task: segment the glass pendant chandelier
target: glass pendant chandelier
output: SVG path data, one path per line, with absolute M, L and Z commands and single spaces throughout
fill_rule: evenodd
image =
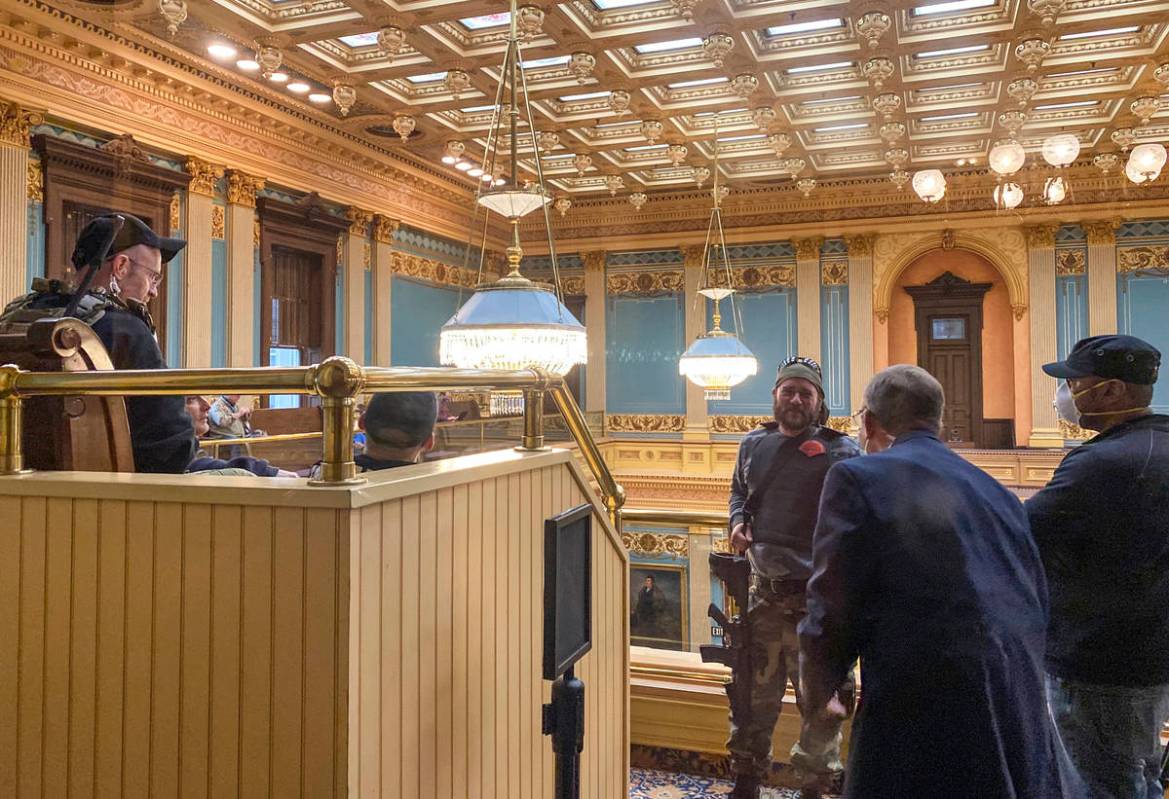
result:
M 705 400 L 729 400 L 731 388 L 757 373 L 758 364 L 756 358 L 734 333 L 722 330 L 720 302 L 730 297 L 731 316 L 736 332 L 742 332 L 742 323 L 733 299 L 733 281 L 721 218 L 721 199 L 718 162 L 718 117 L 715 113 L 715 142 L 714 185 L 712 189 L 713 204 L 703 251 L 703 263 L 698 293 L 713 301 L 712 328 L 697 338 L 679 359 L 679 373 L 704 390 Z M 725 286 L 716 286 L 713 278 L 719 265 L 714 257 L 715 249 L 721 257 L 725 276 Z
M 587 358 L 587 341 L 584 327 L 563 304 L 556 256 L 548 210 L 551 195 L 545 190 L 539 152 L 519 46 L 516 0 L 511 0 L 510 28 L 493 115 L 481 167 L 485 175 L 509 175 L 479 185 L 475 207 L 507 218 L 511 225 L 511 244 L 506 248 L 507 275 L 492 283 L 482 283 L 483 257 L 480 253 L 479 284 L 474 293 L 440 329 L 440 362 L 463 368 L 516 370 L 537 367 L 560 377 Z M 520 218 L 537 210 L 543 214 L 553 274 L 553 286 L 535 283 L 522 275 L 519 267 L 523 256 L 518 227 Z M 518 129 L 521 104 L 528 128 L 522 135 L 530 138 L 537 181 L 520 184 L 518 169 Z M 507 125 L 507 153 L 502 153 L 501 138 Z

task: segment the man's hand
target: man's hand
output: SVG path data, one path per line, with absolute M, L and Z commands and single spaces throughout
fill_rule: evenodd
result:
M 743 555 L 753 542 L 752 531 L 751 525 L 744 522 L 740 522 L 734 526 L 731 532 L 730 539 L 730 544 L 733 550 L 738 554 Z

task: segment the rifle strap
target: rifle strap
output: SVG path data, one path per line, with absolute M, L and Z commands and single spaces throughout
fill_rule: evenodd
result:
M 797 437 L 786 437 L 779 445 L 772 461 L 762 480 L 749 490 L 748 496 L 744 503 L 744 513 L 748 519 L 753 518 L 757 511 L 763 497 L 774 483 L 781 471 L 797 461 L 800 456 L 799 447 L 812 437 L 813 427 L 809 427 Z

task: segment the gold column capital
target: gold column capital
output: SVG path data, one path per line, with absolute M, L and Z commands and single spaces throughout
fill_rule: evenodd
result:
M 223 167 L 215 165 L 193 156 L 189 156 L 186 163 L 186 171 L 192 176 L 188 188 L 190 194 L 209 197 L 213 196 L 216 183 L 223 176 L 225 171 Z
M 585 272 L 604 272 L 606 265 L 607 252 L 604 250 L 594 250 L 585 252 L 581 255 L 584 266 Z
M 1081 227 L 1085 230 L 1088 245 L 1106 245 L 1115 244 L 1116 238 L 1115 231 L 1119 224 L 1117 220 L 1095 220 L 1081 223 Z
M 792 239 L 796 252 L 796 257 L 798 261 L 806 261 L 819 260 L 820 255 L 820 251 L 824 241 L 824 237 L 820 236 L 814 237 Z
M 703 245 L 688 245 L 681 248 L 685 268 L 699 268 L 702 266 L 706 252 L 706 247 Z
M 24 148 L 28 148 L 31 128 L 43 122 L 44 117 L 42 112 L 25 108 L 12 101 L 0 101 L 0 144 L 6 144 Z
M 363 237 L 367 236 L 369 232 L 369 225 L 373 218 L 373 213 L 359 208 L 355 206 L 351 206 L 346 209 L 346 218 L 350 221 L 349 233 L 356 236 Z
M 233 169 L 227 172 L 228 181 L 227 194 L 227 203 L 252 208 L 256 207 L 256 193 L 265 186 L 265 179 L 249 175 L 241 171 Z
M 1055 237 L 1059 228 L 1058 224 L 1050 223 L 1045 224 L 1029 225 L 1023 228 L 1024 233 L 1027 241 L 1028 247 L 1032 249 L 1047 248 L 1053 248 L 1055 245 Z
M 27 166 L 27 197 L 31 201 L 40 203 L 44 201 L 44 193 L 43 172 L 41 162 L 30 159 Z
M 393 240 L 393 236 L 400 226 L 400 221 L 377 213 L 374 217 L 373 237 L 376 242 L 386 244 L 391 244 Z
M 871 256 L 873 251 L 876 235 L 872 233 L 865 233 L 852 236 L 846 237 L 846 242 L 848 253 L 850 257 L 858 257 Z

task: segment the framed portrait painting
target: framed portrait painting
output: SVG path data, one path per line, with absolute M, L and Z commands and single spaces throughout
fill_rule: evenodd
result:
M 689 642 L 687 616 L 686 570 L 684 566 L 664 565 L 630 564 L 630 632 L 631 644 L 662 649 L 687 650 Z

